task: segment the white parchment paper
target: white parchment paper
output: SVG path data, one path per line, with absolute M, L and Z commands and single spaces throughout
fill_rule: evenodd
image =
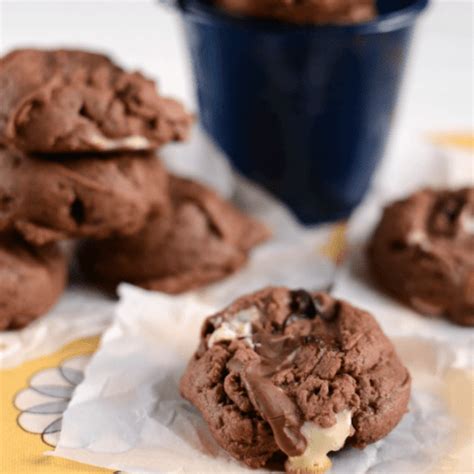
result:
M 78 388 L 72 402 L 64 416 L 61 438 L 54 455 L 129 472 L 180 472 L 184 473 L 243 472 L 249 470 L 230 458 L 217 446 L 197 411 L 180 398 L 178 391 L 179 379 L 189 358 L 197 346 L 199 330 L 203 317 L 212 313 L 216 308 L 200 299 L 196 294 L 174 297 L 148 292 L 123 284 L 115 321 L 103 338 L 102 345 L 87 370 L 85 380 Z M 348 449 L 334 457 L 333 473 L 380 473 L 425 472 L 440 465 L 454 443 L 457 424 L 442 397 L 443 381 L 456 356 L 451 347 L 420 338 L 401 338 L 394 341 L 414 376 L 414 387 L 409 412 L 397 428 L 385 439 L 361 451 Z M 422 348 L 425 356 L 422 360 L 413 357 Z
M 16 366 L 27 360 L 39 357 L 50 353 L 75 340 L 86 337 L 100 335 L 108 326 L 112 319 L 116 302 L 105 296 L 99 292 L 82 285 L 74 284 L 67 289 L 57 304 L 48 313 L 21 330 L 0 332 L 0 369 Z

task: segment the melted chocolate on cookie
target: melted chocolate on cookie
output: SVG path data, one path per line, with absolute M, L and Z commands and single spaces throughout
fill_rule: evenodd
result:
M 406 409 L 410 386 L 409 375 L 396 356 L 393 347 L 370 315 L 323 293 L 310 293 L 303 290 L 290 291 L 285 288 L 268 288 L 257 293 L 240 298 L 225 310 L 207 319 L 203 327 L 201 343 L 181 382 L 181 391 L 202 413 L 216 439 L 229 453 L 253 467 L 263 466 L 273 455 L 283 451 L 290 460 L 300 459 L 315 447 L 305 433 L 328 430 L 341 420 L 352 419 L 352 430 L 346 431 L 353 445 L 361 447 L 386 435 L 398 422 Z M 337 446 L 342 448 L 345 438 Z

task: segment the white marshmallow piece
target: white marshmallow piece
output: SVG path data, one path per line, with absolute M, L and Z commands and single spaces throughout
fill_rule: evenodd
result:
M 306 449 L 302 455 L 289 458 L 286 465 L 287 472 L 294 473 L 304 472 L 305 473 L 325 473 L 331 466 L 331 462 L 327 455 L 330 451 L 338 451 L 344 446 L 346 439 L 351 435 L 351 411 L 346 409 L 336 415 L 336 423 L 332 426 L 328 428 L 322 428 L 313 422 L 305 422 L 301 428 L 301 432 L 307 441 L 307 445 Z
M 252 322 L 256 321 L 260 316 L 259 310 L 254 306 L 243 310 L 235 314 L 233 318 L 227 321 L 222 322 L 220 326 L 213 332 L 208 341 L 208 348 L 210 348 L 216 343 L 220 341 L 231 341 L 235 339 L 243 339 L 247 345 L 253 348 L 254 346 L 252 339 Z
M 467 213 L 463 215 L 462 224 L 466 233 L 470 235 L 474 235 L 474 214 L 467 214 Z
M 115 139 L 111 139 L 98 135 L 94 135 L 89 138 L 89 143 L 103 150 L 109 151 L 114 150 L 120 149 L 143 150 L 150 148 L 150 141 L 145 137 L 138 135 L 134 135 L 122 138 Z
M 430 243 L 426 233 L 420 230 L 415 230 L 410 233 L 409 234 L 407 238 L 407 243 L 411 246 L 418 246 L 423 250 L 428 251 L 430 248 Z

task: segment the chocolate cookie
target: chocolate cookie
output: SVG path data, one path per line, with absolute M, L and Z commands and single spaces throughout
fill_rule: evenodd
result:
M 378 283 L 395 296 L 422 314 L 433 315 L 443 315 L 459 325 L 474 326 L 474 187 L 454 191 L 426 189 L 418 192 L 405 199 L 394 203 L 385 208 L 383 216 L 372 238 L 368 253 L 372 272 Z
M 121 281 L 130 282 L 145 288 L 171 293 L 178 293 L 199 287 L 220 279 L 235 271 L 243 265 L 251 248 L 267 238 L 269 234 L 265 226 L 243 214 L 208 188 L 191 180 L 170 176 L 170 191 L 172 204 L 167 215 L 152 218 L 139 234 L 129 237 L 86 242 L 80 250 L 79 261 L 86 273 L 99 282 L 111 288 Z
M 84 237 L 104 238 L 116 234 L 126 235 L 138 232 L 144 225 L 151 213 L 159 213 L 168 204 L 167 175 L 161 163 L 151 152 L 120 154 L 110 154 L 106 157 L 90 155 L 56 161 L 42 159 L 0 147 L 0 231 L 15 229 L 33 244 L 40 245 L 65 238 Z
M 291 23 L 304 24 L 343 24 L 358 23 L 372 20 L 376 15 L 376 8 L 374 0 L 215 0 L 215 4 L 231 13 L 253 17 L 262 18 L 274 19 Z
M 235 458 L 254 468 L 263 466 L 282 452 L 288 459 L 285 465 L 288 473 L 318 473 L 330 468 L 327 452 L 340 450 L 346 443 L 361 448 L 387 435 L 398 423 L 406 411 L 410 393 L 410 376 L 396 354 L 393 346 L 370 314 L 325 294 L 271 287 L 240 298 L 224 310 L 208 318 L 203 325 L 200 344 L 181 380 L 181 392 L 202 414 L 217 442 Z
M 0 142 L 9 143 L 23 150 L 33 152 L 60 152 L 128 150 L 148 150 L 172 141 L 185 139 L 192 119 L 179 102 L 158 95 L 155 83 L 137 72 L 127 73 L 105 56 L 84 51 L 64 50 L 49 51 L 28 49 L 14 51 L 0 59 Z
M 35 319 L 47 312 L 50 307 L 55 303 L 61 294 L 66 284 L 67 270 L 66 258 L 55 244 L 39 248 L 31 246 L 15 236 L 7 235 L 0 235 L 0 330 L 17 329 L 25 326 Z

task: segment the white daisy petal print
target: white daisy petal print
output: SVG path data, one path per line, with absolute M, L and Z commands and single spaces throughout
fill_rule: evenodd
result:
M 77 385 L 81 383 L 84 377 L 83 371 L 87 364 L 90 356 L 78 356 L 63 361 L 59 367 L 43 369 L 32 376 L 29 382 L 29 386 L 16 394 L 14 404 L 20 412 L 17 421 L 20 427 L 28 432 L 41 435 L 43 441 L 50 446 L 56 446 L 59 439 L 62 423 L 62 416 L 70 401 Z
M 51 401 L 51 397 L 38 391 L 28 388 L 18 392 L 14 400 L 15 407 L 21 411 L 28 411 L 31 407 L 42 404 L 47 403 Z
M 66 380 L 70 382 L 74 387 L 80 384 L 84 377 L 84 370 L 88 363 L 90 356 L 78 356 L 65 361 L 60 365 L 59 370 L 64 378 Z
M 41 437 L 44 443 L 52 447 L 56 447 L 59 441 L 60 437 L 60 431 L 48 434 L 44 433 L 41 436 Z
M 75 386 L 68 381 L 62 374 L 59 368 L 56 367 L 44 369 L 34 374 L 31 378 L 29 382 L 29 387 L 35 387 L 45 385 L 52 385 L 62 387 L 71 387 L 75 388 Z
M 44 429 L 43 434 L 49 434 L 56 433 L 61 431 L 62 423 L 62 418 L 60 419 L 58 419 L 53 422 Z
M 73 385 L 75 386 L 79 385 L 82 381 L 84 376 L 82 372 L 76 369 L 71 368 L 67 367 L 60 367 L 59 369 L 63 377 Z
M 75 389 L 75 386 L 65 386 L 63 387 L 55 385 L 34 385 L 31 389 L 43 395 L 54 398 L 70 399 Z
M 42 434 L 42 438 L 45 443 L 52 446 L 56 446 L 59 440 L 61 430 L 62 426 L 62 418 L 56 420 L 47 426 L 44 430 Z
M 56 421 L 60 419 L 57 414 L 43 415 L 33 414 L 24 412 L 19 415 L 17 421 L 21 428 L 28 432 L 36 434 L 42 434 L 47 426 Z
M 26 410 L 27 413 L 36 414 L 44 414 L 42 415 L 51 414 L 57 414 L 61 415 L 66 409 L 68 405 L 70 399 L 67 399 L 63 401 L 55 401 L 33 406 Z
M 90 355 L 87 355 L 83 356 L 78 356 L 64 360 L 60 365 L 60 369 L 63 368 L 74 369 L 83 373 L 90 360 Z

